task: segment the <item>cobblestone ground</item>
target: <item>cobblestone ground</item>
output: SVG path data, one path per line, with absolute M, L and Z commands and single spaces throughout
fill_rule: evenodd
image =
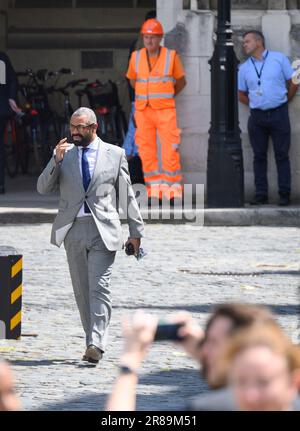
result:
M 148 252 L 148 256 L 139 262 L 121 252 L 117 255 L 112 280 L 112 287 L 114 308 L 110 333 L 110 343 L 104 360 L 96 367 L 85 365 L 81 360 L 85 347 L 79 316 L 73 296 L 64 249 L 59 249 L 49 244 L 50 224 L 34 225 L 0 226 L 0 245 L 14 246 L 24 257 L 23 325 L 22 330 L 23 336 L 20 341 L 0 340 L 0 354 L 11 361 L 24 410 L 102 410 L 117 373 L 117 364 L 122 348 L 122 341 L 120 328 L 122 315 L 134 312 L 138 307 L 163 317 L 178 310 L 188 310 L 203 324 L 215 304 L 230 300 L 269 304 L 276 313 L 279 321 L 295 341 L 299 341 L 299 266 L 300 251 L 299 230 L 295 228 L 237 227 L 207 227 L 201 228 L 191 225 L 147 225 L 144 247 Z M 154 343 L 142 368 L 138 392 L 138 410 L 173 409 L 181 408 L 187 397 L 206 390 L 198 375 L 197 366 L 179 349 L 167 343 Z

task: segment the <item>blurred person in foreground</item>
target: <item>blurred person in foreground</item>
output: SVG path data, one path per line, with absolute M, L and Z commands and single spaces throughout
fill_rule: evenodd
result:
M 238 331 L 234 337 L 229 340 L 217 362 L 216 367 L 222 379 L 226 378 L 227 383 L 232 391 L 237 410 L 248 411 L 284 411 L 299 410 L 300 366 L 300 347 L 293 344 L 289 338 L 275 323 L 258 324 L 246 329 Z
M 21 410 L 21 407 L 19 399 L 15 391 L 15 384 L 13 374 L 9 364 L 5 361 L 0 360 L 0 411 L 16 411 Z
M 226 383 L 225 379 L 221 380 L 220 375 L 215 373 L 215 364 L 227 341 L 238 329 L 248 327 L 257 322 L 275 321 L 273 315 L 267 308 L 249 304 L 224 304 L 218 306 L 208 321 L 204 332 L 190 313 L 181 312 L 168 318 L 171 323 L 183 323 L 178 333 L 182 339 L 179 345 L 185 349 L 187 353 L 201 365 L 201 370 L 210 387 L 221 389 L 202 394 L 189 401 L 187 406 L 188 410 L 210 410 L 216 410 L 220 409 L 231 410 L 235 409 L 233 398 L 227 388 L 223 389 Z M 133 316 L 131 324 L 127 321 L 124 328 L 125 350 L 120 362 L 120 374 L 116 381 L 115 387 L 108 403 L 107 410 L 133 410 L 135 406 L 135 387 L 138 381 L 137 371 L 146 354 L 148 348 L 154 339 L 158 321 L 156 317 L 139 312 Z
M 190 313 L 184 312 L 177 313 L 171 319 L 176 322 L 184 324 L 179 333 L 184 338 L 180 344 L 189 355 L 198 362 L 201 367 L 201 375 L 207 382 L 210 387 L 215 389 L 223 386 L 219 380 L 215 382 L 215 363 L 224 345 L 231 336 L 238 330 L 242 328 L 246 328 L 257 322 L 274 321 L 274 317 L 270 310 L 265 307 L 251 304 L 231 303 L 217 305 L 207 321 L 204 331 Z

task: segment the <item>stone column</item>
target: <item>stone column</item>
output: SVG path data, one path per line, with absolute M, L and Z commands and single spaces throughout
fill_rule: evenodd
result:
M 177 22 L 177 18 L 182 9 L 183 5 L 183 4 L 182 0 L 157 0 L 157 17 L 160 22 L 161 20 L 165 33 L 166 33 L 173 29 L 175 26 Z
M 268 9 L 267 13 L 263 16 L 262 21 L 262 30 L 264 34 L 266 39 L 266 43 L 267 47 L 273 50 L 284 52 L 286 55 L 290 55 L 290 50 L 291 46 L 290 42 L 291 18 L 289 14 L 286 9 L 286 0 L 268 0 Z M 274 31 L 274 29 L 280 29 L 280 31 Z
M 0 50 L 5 50 L 6 48 L 6 15 L 8 7 L 8 0 L 0 0 Z
M 176 102 L 178 117 L 178 124 L 182 131 L 181 158 L 185 184 L 201 185 L 206 183 L 207 148 L 210 119 L 210 70 L 208 62 L 212 55 L 213 49 L 214 16 L 211 11 L 191 11 L 185 10 L 179 15 L 177 24 L 179 28 L 184 28 L 184 43 L 179 43 L 178 46 L 184 66 L 186 74 L 187 85 L 183 92 L 176 97 Z

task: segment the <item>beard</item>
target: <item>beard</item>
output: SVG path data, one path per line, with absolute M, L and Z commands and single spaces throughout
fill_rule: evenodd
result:
M 88 134 L 84 136 L 79 134 L 73 134 L 72 137 L 73 142 L 75 146 L 80 146 L 85 147 L 89 145 L 92 141 L 92 134 Z M 81 139 L 79 140 L 75 140 L 74 137 L 78 137 Z

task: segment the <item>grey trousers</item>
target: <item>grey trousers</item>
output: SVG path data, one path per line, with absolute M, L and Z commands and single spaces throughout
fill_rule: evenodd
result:
M 116 252 L 108 250 L 102 240 L 92 216 L 79 218 L 75 220 L 64 241 L 71 278 L 76 302 L 79 310 L 82 323 L 86 336 L 86 346 L 93 344 L 104 352 L 107 344 L 108 328 L 111 316 L 111 302 L 109 286 L 112 267 L 115 259 Z

